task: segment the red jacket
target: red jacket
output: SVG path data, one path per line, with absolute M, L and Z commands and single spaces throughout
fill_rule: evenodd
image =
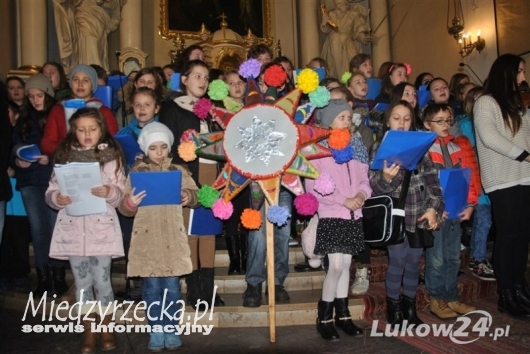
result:
M 50 156 L 54 155 L 60 141 L 66 137 L 67 133 L 65 112 L 63 104 L 59 103 L 52 108 L 49 114 L 45 125 L 44 134 L 41 143 L 41 150 L 43 154 Z M 100 106 L 100 110 L 107 124 L 107 129 L 111 135 L 115 135 L 119 130 L 117 122 L 111 110 L 104 106 Z M 98 98 L 92 98 L 86 101 L 88 102 L 101 102 Z
M 441 140 L 438 136 L 429 150 L 430 156 L 437 168 L 444 167 L 445 165 L 443 156 L 441 151 L 440 142 L 443 141 L 447 146 L 453 164 L 453 168 L 471 168 L 471 173 L 470 186 L 468 196 L 468 203 L 475 205 L 478 203 L 478 198 L 481 194 L 482 189 L 478 165 L 475 152 L 468 138 L 463 135 L 455 139 L 451 134 Z

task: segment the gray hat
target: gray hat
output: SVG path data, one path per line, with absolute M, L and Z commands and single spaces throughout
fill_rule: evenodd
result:
M 54 97 L 55 93 L 54 91 L 49 77 L 41 73 L 37 73 L 28 78 L 25 84 L 25 93 L 28 94 L 29 89 L 38 89 L 51 96 Z
M 322 108 L 316 110 L 316 120 L 318 124 L 324 127 L 329 127 L 337 116 L 344 111 L 348 111 L 353 114 L 352 108 L 346 100 L 342 99 L 331 99 L 328 104 L 328 105 Z
M 143 127 L 141 132 L 138 138 L 138 143 L 142 151 L 146 154 L 149 148 L 149 146 L 155 142 L 159 142 L 160 141 L 166 143 L 170 149 L 173 144 L 174 140 L 174 136 L 170 129 L 165 125 L 161 123 L 157 122 L 151 122 Z
M 78 64 L 71 70 L 69 74 L 69 79 L 71 83 L 72 78 L 75 74 L 76 73 L 81 72 L 85 74 L 89 77 L 92 84 L 92 93 L 95 92 L 98 87 L 98 79 L 97 72 L 91 66 L 83 64 Z

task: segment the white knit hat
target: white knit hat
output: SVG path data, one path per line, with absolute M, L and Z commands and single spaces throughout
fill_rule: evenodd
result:
M 138 143 L 142 151 L 146 154 L 151 144 L 161 141 L 167 144 L 170 149 L 173 144 L 174 140 L 174 136 L 170 129 L 162 123 L 156 122 L 151 122 L 143 127 L 141 132 L 138 138 Z

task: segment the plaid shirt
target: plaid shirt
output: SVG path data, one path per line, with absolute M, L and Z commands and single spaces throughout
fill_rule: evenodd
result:
M 416 226 L 423 229 L 427 229 L 428 225 L 426 219 L 418 224 L 417 219 L 423 215 L 427 209 L 432 208 L 436 211 L 439 219 L 443 216 L 444 204 L 438 176 L 438 171 L 427 153 L 418 164 L 416 168 L 412 173 L 408 192 L 405 204 L 405 222 L 407 231 L 414 232 Z M 384 195 L 388 195 L 392 197 L 399 198 L 401 190 L 403 178 L 405 174 L 405 170 L 401 170 L 390 183 L 387 183 L 383 177 L 382 170 L 369 170 L 369 178 L 373 196 Z M 375 156 L 375 149 L 373 149 L 372 158 Z

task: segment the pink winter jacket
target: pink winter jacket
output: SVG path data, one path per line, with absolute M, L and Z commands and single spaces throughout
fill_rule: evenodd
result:
M 83 216 L 68 216 L 63 206 L 57 205 L 57 197 L 59 190 L 55 174 L 52 175 L 46 195 L 46 203 L 53 208 L 59 210 L 52 238 L 49 257 L 59 259 L 67 259 L 71 256 L 111 256 L 115 258 L 124 256 L 124 251 L 121 230 L 115 208 L 119 205 L 122 198 L 126 178 L 121 168 L 116 174 L 116 160 L 104 164 L 101 172 L 103 185 L 110 185 L 110 192 L 106 199 L 107 209 L 106 213 Z
M 372 191 L 369 183 L 368 174 L 368 165 L 355 160 L 351 160 L 347 163 L 339 164 L 335 163 L 333 156 L 319 159 L 311 160 L 311 164 L 321 173 L 328 173 L 333 180 L 336 186 L 335 191 L 329 195 L 323 196 L 313 189 L 315 181 L 311 179 L 305 179 L 306 191 L 314 195 L 319 202 L 318 213 L 319 218 L 334 218 L 351 219 L 350 210 L 343 205 L 346 199 L 355 197 L 357 193 L 361 192 L 367 200 L 371 195 Z M 358 219 L 362 217 L 362 213 L 361 209 L 354 210 L 354 218 Z

